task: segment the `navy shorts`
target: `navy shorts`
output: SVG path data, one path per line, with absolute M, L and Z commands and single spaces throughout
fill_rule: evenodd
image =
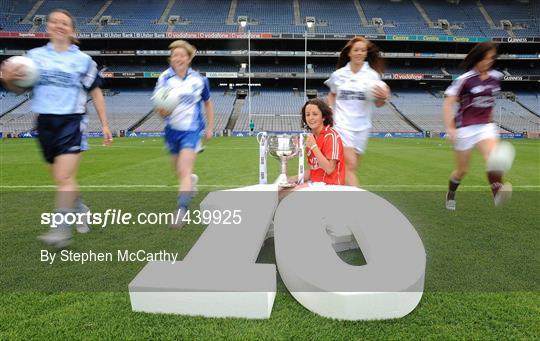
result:
M 179 154 L 182 149 L 190 149 L 197 150 L 201 148 L 201 138 L 202 130 L 190 131 L 182 131 L 176 130 L 166 126 L 165 129 L 165 141 L 168 149 L 171 154 Z
M 88 145 L 86 139 L 86 131 L 88 123 L 88 117 L 83 114 L 57 115 L 50 114 L 39 114 L 37 121 L 38 138 L 42 149 L 43 155 L 48 163 L 54 163 L 55 157 L 64 154 L 75 154 L 88 149 Z

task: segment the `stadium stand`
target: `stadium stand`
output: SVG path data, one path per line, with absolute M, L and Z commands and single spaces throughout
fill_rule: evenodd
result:
M 298 131 L 302 130 L 301 121 L 301 116 L 299 115 L 284 116 L 272 115 L 252 115 L 251 117 L 255 125 L 255 131 L 281 132 L 294 131 Z M 249 125 L 250 122 L 248 114 L 241 114 L 238 119 L 233 130 L 236 131 L 243 131 L 245 132 L 250 130 Z
M 452 34 L 462 36 L 506 37 L 511 36 L 539 36 L 540 1 L 496 0 L 460 0 L 458 5 L 445 1 L 427 0 L 343 0 L 337 1 L 315 0 L 197 0 L 149 0 L 92 0 L 88 1 L 50 0 L 1 0 L 3 12 L 0 16 L 0 30 L 25 32 L 44 31 L 45 25 L 33 25 L 32 18 L 36 15 L 46 15 L 54 8 L 65 8 L 76 15 L 79 32 L 163 32 L 167 31 L 188 32 L 236 32 L 240 30 L 237 20 L 238 16 L 247 16 L 249 23 L 246 29 L 257 32 L 303 33 L 306 29 L 304 22 L 306 17 L 315 17 L 316 23 L 313 33 L 423 35 Z M 379 107 L 373 117 L 373 131 L 416 131 L 401 114 L 425 131 L 444 131 L 441 111 L 442 99 L 422 90 L 403 90 L 391 83 L 396 95 L 392 99 L 392 106 Z M 253 88 L 251 100 L 251 117 L 255 122 L 256 130 L 283 131 L 300 129 L 300 109 L 304 102 L 303 94 L 281 88 L 275 90 L 263 88 Z M 106 98 L 112 129 L 116 131 L 136 127 L 136 131 L 160 131 L 163 127 L 162 118 L 152 114 L 151 90 L 123 90 Z M 511 131 L 539 131 L 537 116 L 540 102 L 537 93 L 518 93 L 517 102 L 499 98 L 494 118 Z M 249 118 L 248 99 L 236 101 L 236 95 L 215 90 L 212 95 L 216 110 L 216 131 L 222 131 L 227 125 L 235 122 L 234 130 L 249 131 Z M 401 58 L 388 58 L 387 73 L 419 73 L 433 75 L 449 74 L 459 75 L 464 72 L 457 68 L 458 60 L 440 59 L 433 61 Z M 26 97 L 8 95 L 1 99 L 0 130 L 25 131 L 33 127 L 35 116 L 30 113 L 30 101 L 25 102 Z M 168 66 L 153 57 L 117 57 L 101 56 L 96 53 L 95 58 L 99 63 L 106 63 L 106 72 L 134 72 L 138 71 L 161 72 Z M 301 58 L 252 58 L 251 72 L 296 73 L 302 75 L 304 68 Z M 240 58 L 212 56 L 197 59 L 193 68 L 201 72 L 241 72 Z M 540 72 L 533 61 L 501 61 L 505 75 L 536 75 Z M 310 81 L 309 89 L 322 85 L 322 78 L 335 70 L 335 59 L 309 58 L 313 61 L 312 68 L 319 79 Z M 88 112 L 91 117 L 90 131 L 99 131 L 100 125 L 93 106 L 89 104 Z M 134 80 L 111 80 L 111 84 L 127 84 L 132 88 Z M 513 30 L 501 28 L 501 20 L 511 20 Z M 91 19 L 110 15 L 107 25 Z M 438 26 L 438 18 L 450 22 L 447 29 Z M 170 16 L 178 16 L 179 20 L 173 23 L 166 22 Z M 373 18 L 382 18 L 382 26 L 374 25 Z M 291 86 L 275 81 L 282 87 L 299 86 L 301 80 Z M 146 79 L 143 86 L 148 87 L 154 80 Z M 320 88 L 319 96 L 324 96 L 328 89 Z M 512 86 L 518 82 L 504 82 Z M 414 89 L 414 80 L 408 84 Z M 533 86 L 520 88 L 534 90 Z M 108 48 L 115 44 L 106 43 Z
M 77 23 L 77 29 L 82 32 L 91 32 L 95 30 L 97 25 L 96 24 L 92 25 L 89 24 L 90 20 L 95 16 L 103 4 L 103 1 L 86 1 L 78 2 L 80 1 L 54 0 L 46 0 L 38 9 L 35 15 L 48 15 L 53 9 L 62 8 L 68 10 L 76 17 Z M 44 24 L 39 26 L 38 32 L 46 32 L 46 25 Z
M 510 74 L 515 75 L 540 75 L 540 69 L 536 68 L 522 68 L 516 69 L 518 68 L 509 68 L 508 71 Z
M 514 34 L 521 36 L 534 36 L 540 33 L 537 21 L 540 15 L 538 8 L 538 1 L 530 1 L 529 4 L 518 2 L 520 1 L 496 0 L 483 1 L 484 6 L 494 20 L 495 24 L 500 25 L 501 20 L 509 20 L 512 24 L 513 28 L 512 30 Z
M 259 114 L 274 115 L 299 115 L 301 108 L 304 103 L 304 98 L 302 93 L 295 94 L 291 91 L 281 90 L 252 91 L 251 102 L 251 113 L 255 115 Z M 248 100 L 246 97 L 246 102 L 242 109 L 242 114 L 248 114 Z
M 391 102 L 398 110 L 425 131 L 430 131 L 441 132 L 445 130 L 442 114 L 442 99 L 436 97 L 425 91 L 394 91 Z
M 292 32 L 296 31 L 294 26 L 293 7 L 292 1 L 286 0 L 238 0 L 236 11 L 236 16 L 247 16 L 249 29 L 253 32 Z M 305 29 L 302 27 L 301 32 Z
M 251 104 L 251 117 L 255 124 L 255 130 L 260 131 L 288 131 L 295 130 L 297 131 L 301 129 L 300 119 L 300 111 L 304 102 L 304 98 L 302 93 L 294 93 L 290 90 L 281 90 L 252 91 Z M 249 108 L 248 99 L 246 98 L 240 115 L 234 127 L 234 131 L 249 131 Z
M 458 5 L 448 3 L 444 1 L 440 1 L 436 2 L 432 1 L 420 1 L 427 14 L 433 22 L 437 22 L 440 19 L 446 19 L 450 25 L 449 29 L 454 35 L 463 36 L 484 36 L 484 32 L 487 30 L 494 36 L 508 36 L 504 30 L 500 29 L 492 31 L 482 15 L 475 1 L 471 0 L 462 0 Z
M 497 99 L 496 104 L 495 111 L 493 115 L 494 120 L 506 128 L 514 132 L 522 132 L 526 131 L 531 132 L 540 132 L 540 117 L 533 115 L 517 103 L 507 99 Z
M 253 63 L 251 66 L 251 72 L 271 72 L 294 73 L 304 73 L 304 65 L 302 64 L 295 65 L 273 64 L 269 64 Z
M 200 0 L 196 1 L 184 0 L 176 0 L 171 10 L 170 16 L 176 15 L 187 21 L 184 25 L 174 25 L 174 31 L 181 32 L 199 31 L 218 32 L 234 32 L 238 31 L 238 26 L 236 23 L 233 25 L 225 25 L 230 5 L 230 1 Z
M 345 0 L 338 3 L 322 0 L 300 0 L 297 15 L 292 0 L 238 0 L 234 11 L 230 17 L 231 1 L 211 0 L 190 1 L 186 0 L 173 1 L 171 9 L 167 10 L 168 0 L 140 0 L 130 1 L 112 0 L 108 7 L 104 1 L 89 1 L 45 0 L 27 21 L 23 21 L 32 11 L 36 0 L 4 0 L 1 5 L 4 12 L 0 17 L 0 29 L 6 31 L 28 32 L 32 30 L 41 32 L 45 31 L 45 24 L 34 27 L 31 21 L 35 15 L 45 15 L 54 8 L 66 8 L 77 16 L 79 32 L 164 32 L 170 30 L 180 32 L 235 32 L 239 30 L 237 20 L 238 16 L 248 16 L 248 29 L 254 32 L 299 33 L 306 31 L 304 22 L 306 17 L 315 17 L 316 23 L 313 32 L 327 33 L 360 34 L 408 34 L 439 35 L 450 34 L 462 36 L 508 37 L 509 33 L 501 27 L 501 20 L 510 20 L 513 26 L 511 35 L 522 36 L 540 36 L 539 13 L 539 2 L 534 0 L 524 3 L 514 0 L 509 4 L 507 0 L 492 0 L 481 3 L 474 0 L 461 0 L 458 5 L 443 1 L 425 0 L 415 1 L 425 14 L 425 19 L 412 0 L 393 1 L 389 0 L 364 0 L 356 2 L 352 0 Z M 101 17 L 110 17 L 106 24 L 92 21 L 99 12 Z M 445 30 L 437 25 L 438 19 L 446 19 L 450 27 Z M 172 16 L 177 16 L 178 20 L 170 26 L 166 19 Z M 480 9 L 482 5 L 492 22 L 490 25 Z M 374 25 L 373 18 L 382 18 L 382 26 Z M 100 8 L 105 8 L 104 12 L 100 14 Z
M 111 130 L 116 131 L 123 129 L 127 129 L 143 118 L 147 114 L 152 110 L 153 106 L 151 99 L 152 93 L 149 91 L 133 91 L 125 90 L 110 96 L 105 96 L 105 99 L 110 126 Z M 87 112 L 90 121 L 88 131 L 100 131 L 101 127 L 100 122 L 94 107 L 90 102 L 87 106 Z
M 441 68 L 437 67 L 433 67 L 409 66 L 390 66 L 386 71 L 386 72 L 393 73 L 408 73 L 406 74 L 412 73 L 433 74 L 443 74 Z
M 30 23 L 23 23 L 23 20 L 27 14 L 32 8 L 35 2 L 31 0 L 27 0 L 15 1 L 16 0 L 6 1 L 5 0 L 1 2 L 2 13 L 3 12 L 0 16 L 0 30 L 7 31 L 14 31 L 27 32 L 34 26 Z
M 385 24 L 384 31 L 387 34 L 401 34 L 405 35 L 412 34 L 437 35 L 442 35 L 445 33 L 440 29 L 434 28 L 430 28 L 422 17 L 420 13 L 414 5 L 411 0 L 405 0 L 398 2 L 393 2 L 389 0 L 364 0 L 361 2 L 369 21 L 373 18 L 381 18 Z
M 25 95 L 17 96 L 15 94 L 8 92 L 2 92 L 0 95 L 0 116 L 1 116 L 8 112 L 25 101 L 28 100 L 28 96 Z
M 389 131 L 396 132 L 412 132 L 417 130 L 415 129 L 396 113 L 394 111 L 391 106 L 386 105 L 376 109 L 372 117 L 372 131 L 381 131 L 385 132 Z
M 163 63 L 159 64 L 118 64 L 114 64 L 106 65 L 106 71 L 115 72 L 134 72 L 138 71 L 153 72 L 162 72 L 167 69 L 167 65 Z M 238 72 L 240 68 L 240 65 L 228 64 L 223 64 L 198 64 L 193 66 L 193 70 L 194 69 L 201 72 Z
M 144 0 L 122 1 L 115 1 L 113 0 L 111 4 L 103 14 L 103 16 L 112 16 L 112 22 L 103 27 L 102 32 L 120 32 L 124 31 L 131 32 L 165 32 L 167 25 L 157 23 L 166 6 L 167 2 L 163 0 Z M 115 24 L 116 19 L 120 20 L 119 24 Z
M 300 12 L 302 21 L 307 17 L 316 17 L 316 23 L 315 31 L 323 33 L 349 33 L 353 32 L 359 34 L 377 34 L 377 30 L 373 27 L 368 27 L 362 26 L 360 17 L 353 1 L 346 1 L 336 4 L 335 2 L 322 0 L 311 0 L 309 1 L 300 1 Z M 301 26 L 298 32 L 304 32 L 306 26 Z
M 15 109 L 4 115 L 0 119 L 0 129 L 5 133 L 10 132 L 14 132 L 14 133 L 30 131 L 34 130 L 35 122 L 37 115 L 30 112 L 31 101 L 27 101 Z
M 527 108 L 535 113 L 540 116 L 540 97 L 538 93 L 529 93 L 523 92 L 517 94 L 517 100 Z

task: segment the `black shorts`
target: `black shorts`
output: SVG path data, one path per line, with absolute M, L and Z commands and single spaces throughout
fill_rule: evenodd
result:
M 44 157 L 48 163 L 53 163 L 56 156 L 64 154 L 75 154 L 88 149 L 86 138 L 86 130 L 88 123 L 88 119 L 86 115 L 82 114 L 58 115 L 50 114 L 39 114 L 37 121 L 37 126 L 38 136 Z

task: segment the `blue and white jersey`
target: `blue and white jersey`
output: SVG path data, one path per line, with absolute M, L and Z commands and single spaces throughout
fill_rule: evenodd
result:
M 39 80 L 33 88 L 32 111 L 36 113 L 45 114 L 82 114 L 86 112 L 87 92 L 95 87 L 99 85 L 100 79 L 98 75 L 97 65 L 88 55 L 80 51 L 76 45 L 71 45 L 66 51 L 57 52 L 54 48 L 51 42 L 44 46 L 33 49 L 27 52 L 26 56 L 30 58 L 37 64 L 40 73 Z
M 169 116 L 165 118 L 165 122 L 171 129 L 182 131 L 195 131 L 204 129 L 205 125 L 203 115 L 203 111 L 202 102 L 210 100 L 210 93 L 208 79 L 190 68 L 188 69 L 184 78 L 180 78 L 171 67 L 170 67 L 159 76 L 154 92 L 154 95 L 160 88 L 167 87 L 175 88 L 180 93 L 180 103 Z

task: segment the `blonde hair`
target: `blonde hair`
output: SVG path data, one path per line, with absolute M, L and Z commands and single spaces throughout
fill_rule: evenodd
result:
M 184 40 L 176 40 L 171 43 L 168 47 L 171 52 L 171 54 L 174 49 L 180 48 L 184 48 L 188 54 L 191 59 L 195 56 L 197 49 L 192 45 L 186 41 Z

